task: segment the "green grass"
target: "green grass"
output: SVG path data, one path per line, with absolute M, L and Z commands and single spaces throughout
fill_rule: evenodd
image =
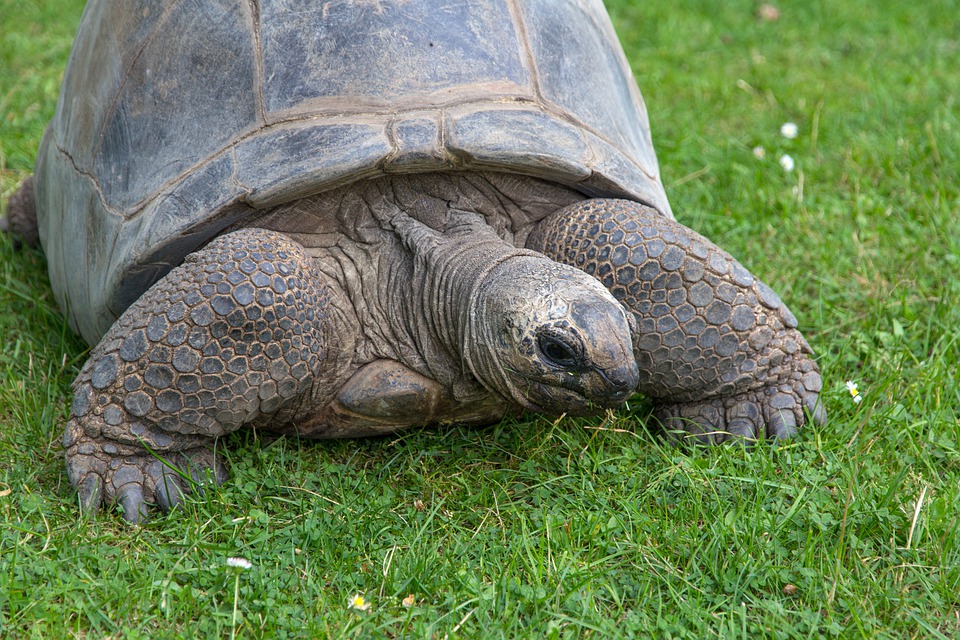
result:
M 51 295 L 42 254 L 0 243 L 0 637 L 228 637 L 233 627 L 235 576 L 223 565 L 227 556 L 247 557 L 255 566 L 238 577 L 238 637 L 528 637 L 949 638 L 960 634 L 960 278 L 960 104 L 960 39 L 954 2 L 784 0 L 778 22 L 757 21 L 754 2 L 608 2 L 650 110 L 663 173 L 677 217 L 723 245 L 782 294 L 798 316 L 824 371 L 829 424 L 807 430 L 787 446 L 687 451 L 671 448 L 645 429 L 642 405 L 600 423 L 532 419 L 480 429 L 423 430 L 391 438 L 310 444 L 237 435 L 230 439 L 232 480 L 176 513 L 136 530 L 109 516 L 82 520 L 64 472 L 59 436 L 69 407 L 69 385 L 85 356 L 85 347 L 64 325 Z M 3 201 L 30 170 L 35 149 L 52 109 L 82 2 L 0 2 L 0 189 Z M 373 604 L 366 614 L 346 608 L 358 592 Z M 789 141 L 778 134 L 785 120 L 799 124 L 799 137 Z M 855 406 L 843 385 L 858 381 L 864 402 Z M 787 174 L 777 162 L 783 152 L 794 157 L 797 169 Z

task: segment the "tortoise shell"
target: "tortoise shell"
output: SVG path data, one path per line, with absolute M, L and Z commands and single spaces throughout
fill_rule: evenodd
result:
M 659 176 L 645 106 L 601 0 L 369 0 L 317 2 L 290 0 L 119 1 L 93 0 L 87 5 L 68 64 L 55 115 L 40 145 L 35 181 L 40 232 L 56 297 L 76 330 L 93 345 L 127 306 L 187 255 L 225 229 L 272 207 L 363 179 L 397 173 L 477 170 L 509 172 L 541 178 L 574 188 L 586 196 L 631 198 L 672 216 Z

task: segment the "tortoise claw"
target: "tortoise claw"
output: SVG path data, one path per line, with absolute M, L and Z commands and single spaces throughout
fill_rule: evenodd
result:
M 183 501 L 184 491 L 180 478 L 177 473 L 158 461 L 161 468 L 159 473 L 160 478 L 154 490 L 155 499 L 157 504 L 164 513 L 168 513 L 179 507 Z
M 124 520 L 132 524 L 138 525 L 143 524 L 147 521 L 147 508 L 144 498 L 142 485 L 132 483 L 123 485 L 117 493 L 116 500 L 122 508 Z
M 827 417 L 826 411 L 818 393 L 810 392 L 803 393 L 803 405 L 809 416 L 812 423 L 818 425 L 822 425 L 826 423 Z
M 724 438 L 724 442 L 731 443 L 744 444 L 752 442 L 756 440 L 756 426 L 753 422 L 746 418 L 740 417 L 734 417 L 728 423 L 727 427 L 728 437 Z
M 71 432 L 67 454 L 67 465 L 71 482 L 78 488 L 81 512 L 94 515 L 104 506 L 119 504 L 125 520 L 138 525 L 147 522 L 150 506 L 156 505 L 166 514 L 181 507 L 185 495 L 203 484 L 222 484 L 229 476 L 221 458 L 210 448 L 200 447 L 159 457 L 155 454 L 108 455 L 106 451 L 117 447 L 109 439 L 93 438 L 84 435 L 76 436 Z M 191 483 L 190 477 L 196 481 L 195 485 Z
M 655 407 L 654 416 L 673 441 L 690 441 L 699 444 L 713 444 L 723 442 L 748 443 L 765 440 L 776 441 L 789 439 L 797 435 L 804 420 L 804 409 L 810 414 L 810 422 L 820 425 L 826 421 L 826 413 L 816 393 L 807 391 L 800 387 L 793 388 L 789 385 L 781 385 L 773 390 L 759 389 L 721 398 L 710 398 L 682 403 L 665 403 Z
M 779 409 L 772 412 L 767 422 L 767 437 L 772 439 L 783 440 L 791 438 L 797 434 L 799 430 L 796 417 L 792 411 L 788 409 Z
M 744 400 L 733 405 L 727 412 L 727 422 L 726 429 L 730 436 L 726 441 L 731 443 L 748 444 L 761 439 L 764 431 L 763 420 L 760 406 L 755 402 Z
M 103 480 L 98 474 L 92 473 L 84 478 L 78 486 L 80 509 L 82 513 L 91 515 L 99 512 L 102 500 L 103 492 Z
M 204 448 L 199 448 L 185 451 L 180 454 L 184 460 L 183 470 L 189 473 L 190 477 L 195 484 L 201 487 L 211 482 L 216 486 L 223 484 L 229 476 L 221 456 L 216 455 L 212 449 Z
M 702 402 L 688 403 L 680 405 L 662 405 L 655 410 L 654 417 L 661 425 L 669 440 L 674 443 L 689 442 L 700 445 L 710 445 L 717 444 L 726 439 L 725 423 L 722 403 L 716 400 L 709 400 Z

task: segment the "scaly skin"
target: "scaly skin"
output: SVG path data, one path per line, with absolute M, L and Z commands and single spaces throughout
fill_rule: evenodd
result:
M 97 511 L 101 505 L 120 504 L 128 521 L 139 522 L 146 518 L 148 502 L 170 511 L 191 488 L 174 469 L 201 481 L 209 471 L 212 482 L 224 482 L 227 473 L 214 447 L 215 439 L 246 425 L 298 422 L 329 402 L 348 373 L 356 322 L 347 318 L 337 290 L 327 286 L 300 245 L 277 233 L 255 229 L 245 229 L 217 238 L 153 286 L 125 312 L 95 348 L 74 383 L 74 402 L 64 438 L 69 479 L 79 490 L 83 511 Z
M 818 424 L 825 420 L 825 412 L 818 400 L 822 380 L 808 344 L 798 331 L 794 316 L 768 286 L 758 280 L 727 253 L 698 234 L 650 208 L 630 201 L 594 199 L 571 205 L 542 220 L 528 238 L 525 245 L 561 262 L 576 266 L 600 280 L 634 315 L 638 326 L 633 338 L 636 359 L 642 376 L 637 390 L 655 400 L 655 416 L 669 433 L 691 436 L 702 443 L 719 443 L 732 435 L 752 439 L 792 437 L 805 420 L 805 409 Z

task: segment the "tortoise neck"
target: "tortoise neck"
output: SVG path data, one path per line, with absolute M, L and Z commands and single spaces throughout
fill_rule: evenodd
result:
M 410 304 L 416 307 L 408 316 L 423 319 L 424 327 L 410 327 L 418 336 L 419 345 L 435 345 L 443 350 L 446 357 L 454 361 L 460 370 L 458 378 L 468 373 L 488 390 L 513 401 L 506 384 L 506 375 L 493 353 L 483 345 L 489 338 L 489 319 L 481 317 L 478 303 L 488 276 L 506 261 L 522 256 L 533 256 L 544 259 L 540 254 L 510 245 L 495 234 L 479 215 L 467 212 L 453 212 L 452 224 L 441 233 L 402 214 L 394 217 L 393 226 L 413 257 L 413 272 Z

